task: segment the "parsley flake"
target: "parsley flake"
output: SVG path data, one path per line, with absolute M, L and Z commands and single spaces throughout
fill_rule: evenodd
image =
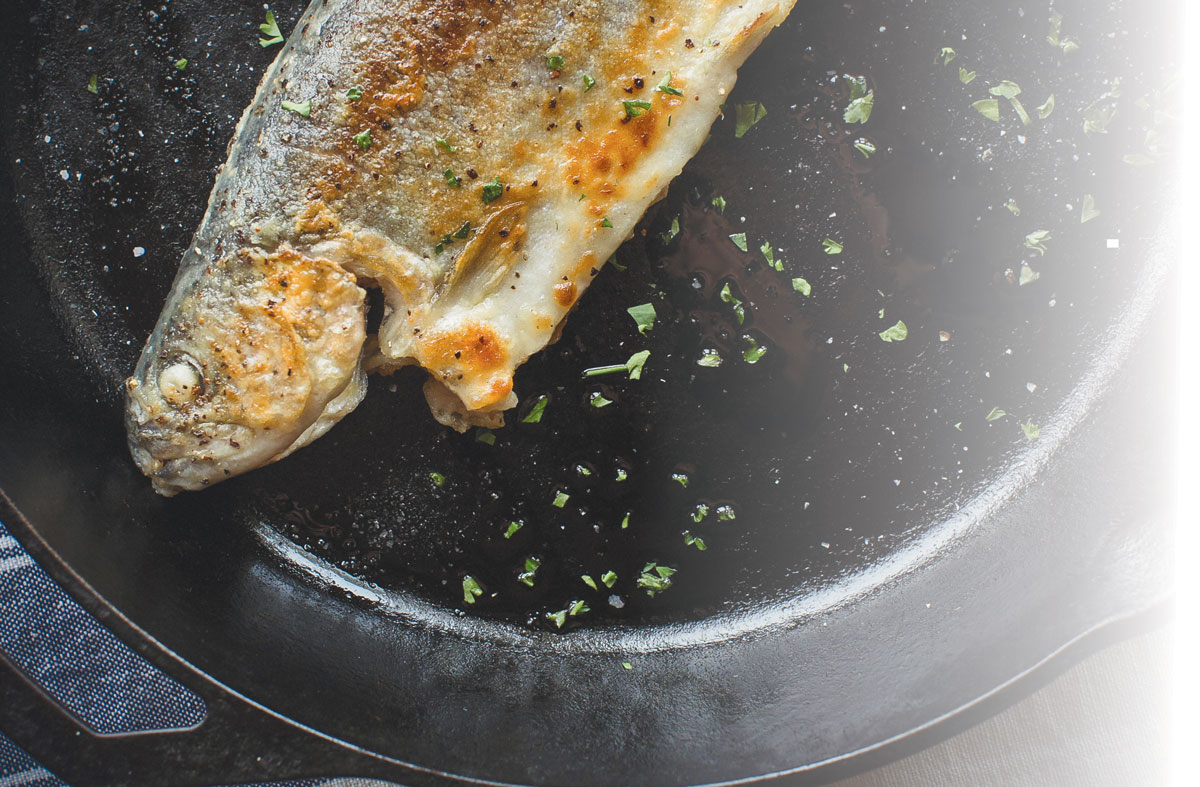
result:
M 523 423 L 537 423 L 541 421 L 544 412 L 549 400 L 548 396 L 544 394 L 537 397 L 532 407 L 522 420 Z
M 1096 100 L 1082 111 L 1084 133 L 1089 134 L 1096 133 L 1107 134 L 1107 128 L 1117 112 L 1117 106 L 1111 93 Z
M 1069 54 L 1079 49 L 1079 45 L 1074 40 L 1061 37 L 1061 28 L 1063 19 L 1062 14 L 1056 11 L 1051 13 L 1050 22 L 1050 29 L 1046 39 L 1048 43 L 1055 47 L 1060 48 L 1064 54 Z
M 575 600 L 569 607 L 569 616 L 575 616 L 590 611 L 590 609 L 583 600 Z
M 1055 108 L 1055 99 L 1054 94 L 1050 94 L 1044 103 L 1036 108 L 1036 111 L 1040 119 L 1045 119 L 1049 117 Z
M 357 101 L 362 99 L 362 90 L 358 87 L 350 87 L 345 94 L 345 98 L 349 101 Z
M 518 574 L 517 580 L 529 587 L 533 587 L 535 579 L 536 573 L 541 564 L 540 560 L 533 556 L 524 559 L 524 571 Z
M 652 597 L 673 585 L 671 577 L 677 572 L 669 566 L 661 566 L 654 562 L 646 564 L 636 582 L 637 587 L 645 589 L 647 594 Z
M 494 432 L 486 429 L 480 429 L 476 435 L 476 441 L 490 446 L 494 446 L 496 441 L 496 436 Z
M 1080 223 L 1086 223 L 1100 215 L 1100 211 L 1096 209 L 1094 197 L 1090 193 L 1083 196 L 1081 211 Z
M 949 47 L 942 47 L 939 54 L 942 61 L 942 65 L 945 66 L 955 59 L 956 53 L 954 49 Z
M 630 521 L 631 512 L 626 512 L 621 522 L 620 529 L 628 529 Z
M 288 101 L 281 101 L 280 107 L 284 110 L 293 112 L 306 118 L 310 117 L 311 113 L 312 101 L 310 99 L 300 103 Z
M 611 570 L 607 570 L 601 577 L 601 582 L 607 587 L 611 589 L 615 584 L 618 578 L 617 574 Z
M 1007 415 L 1005 411 L 997 407 L 993 407 L 989 413 L 985 417 L 986 422 L 993 422 L 1005 417 Z
M 589 397 L 589 403 L 596 408 L 602 408 L 607 406 L 613 404 L 613 401 L 607 398 L 601 392 L 593 392 Z
M 557 628 L 561 628 L 565 624 L 568 611 L 566 610 L 561 610 L 556 612 L 546 614 L 547 618 L 555 623 Z
M 598 586 L 596 582 L 590 575 L 585 574 L 581 576 L 581 580 L 587 585 L 594 590 L 598 590 Z
M 1019 424 L 1022 430 L 1026 439 L 1031 442 L 1039 437 L 1040 437 L 1040 428 L 1031 421 Z
M 622 104 L 627 118 L 636 118 L 652 108 L 650 102 L 639 100 L 624 100 Z
M 1044 255 L 1047 249 L 1045 245 L 1045 241 L 1051 240 L 1052 236 L 1048 230 L 1037 230 L 1025 236 L 1025 247 L 1037 251 L 1040 255 Z
M 742 301 L 734 296 L 731 289 L 730 284 L 726 281 L 720 292 L 720 296 L 721 300 L 732 305 L 739 324 L 744 324 L 745 314 L 745 310 Z
M 612 222 L 605 216 L 600 223 L 600 226 L 606 228 L 612 228 L 613 226 Z
M 705 348 L 701 350 L 701 357 L 696 361 L 697 365 L 708 368 L 717 368 L 724 362 L 718 350 Z
M 590 75 L 584 74 L 582 78 L 585 93 L 591 90 L 595 86 L 596 82 Z
M 1027 264 L 1022 264 L 1019 275 L 1018 286 L 1024 286 L 1036 281 L 1040 278 L 1040 273 L 1036 272 Z
M 691 515 L 692 520 L 696 523 L 702 522 L 707 516 L 710 510 L 709 506 L 705 503 L 697 503 Z
M 626 363 L 597 367 L 592 367 L 584 370 L 583 374 L 584 378 L 623 372 L 627 372 L 630 380 L 639 380 L 644 366 L 650 354 L 650 350 L 643 350 L 632 355 Z
M 959 69 L 959 79 L 962 84 L 970 84 L 976 77 L 976 71 L 969 71 L 961 66 Z
M 186 69 L 190 61 L 186 58 L 180 58 L 175 61 L 174 66 L 177 70 L 182 71 Z
M 95 95 L 98 95 L 98 74 L 92 74 L 89 79 L 86 88 L 89 92 Z
M 683 91 L 670 85 L 672 76 L 671 72 L 667 72 L 666 77 L 656 88 L 656 91 L 675 96 L 683 96 Z
M 509 523 L 504 534 L 504 539 L 509 539 L 524 526 L 523 520 L 514 520 Z
M 369 128 L 364 130 L 358 134 L 354 135 L 353 139 L 358 146 L 360 150 L 367 151 L 371 146 L 372 140 Z
M 488 204 L 498 199 L 503 195 L 504 187 L 499 178 L 495 177 L 492 182 L 484 184 L 481 188 L 481 196 L 483 203 Z
M 555 494 L 552 505 L 561 509 L 565 507 L 570 498 L 570 495 L 558 489 Z
M 855 149 L 859 151 L 864 157 L 869 159 L 877 150 L 876 145 L 868 139 L 864 138 L 857 138 L 853 144 Z
M 1004 207 L 1010 211 L 1014 216 L 1021 216 L 1021 210 L 1015 199 L 1010 198 L 1004 203 Z
M 265 22 L 259 25 L 260 32 L 267 38 L 260 38 L 259 43 L 261 47 L 266 48 L 278 44 L 283 43 L 284 39 L 279 28 L 273 11 L 267 10 L 265 16 Z
M 545 59 L 547 68 L 553 71 L 561 71 L 565 66 L 565 60 L 563 56 L 559 55 L 547 55 Z
M 717 520 L 723 522 L 736 520 L 736 513 L 734 508 L 730 505 L 722 505 L 717 508 L 716 511 Z
M 429 476 L 431 480 L 436 487 L 442 487 L 446 482 L 446 478 L 441 472 L 430 472 Z
M 671 479 L 679 483 L 682 487 L 687 488 L 689 484 L 690 480 L 686 473 L 678 472 L 671 474 Z
M 758 345 L 755 339 L 749 335 L 745 335 L 742 339 L 749 345 L 748 349 L 743 351 L 743 360 L 749 364 L 756 364 L 767 352 L 768 347 Z
M 663 244 L 664 245 L 668 245 L 678 234 L 680 230 L 679 216 L 674 216 L 668 229 L 659 235 Z
M 452 187 L 457 188 L 461 188 L 462 184 L 461 178 L 455 175 L 451 169 L 447 168 L 443 173 L 446 182 Z
M 986 118 L 999 123 L 999 103 L 997 99 L 993 98 L 991 99 L 983 99 L 972 103 L 971 106 Z
M 633 666 L 630 662 L 626 661 L 621 662 L 621 663 L 624 669 L 628 670 L 632 670 Z
M 782 260 L 777 260 L 774 255 L 773 249 L 769 241 L 764 241 L 760 248 L 760 251 L 770 267 L 777 271 L 783 271 L 783 266 Z
M 748 252 L 747 234 L 743 233 L 736 233 L 728 236 L 731 241 L 743 252 Z
M 735 130 L 735 138 L 741 138 L 767 115 L 767 110 L 760 102 L 750 102 L 736 105 Z
M 873 108 L 874 96 L 873 90 L 867 89 L 865 76 L 858 76 L 844 75 L 844 79 L 850 83 L 850 101 L 843 113 L 843 119 L 845 123 L 866 123 L 869 119 Z
M 690 546 L 695 546 L 700 551 L 704 551 L 708 548 L 702 538 L 697 536 L 692 535 L 690 531 L 685 530 L 683 534 L 685 545 Z
M 726 202 L 723 196 L 716 196 L 711 199 L 711 204 L 717 209 L 719 213 L 723 214 L 726 206 Z
M 793 289 L 807 297 L 811 295 L 812 289 L 810 283 L 805 279 L 801 277 L 796 277 L 792 279 Z
M 637 306 L 629 307 L 627 311 L 631 317 L 635 320 L 639 333 L 645 335 L 645 333 L 653 328 L 657 316 L 655 308 L 652 303 L 646 303 Z
M 823 240 L 824 252 L 829 255 L 836 255 L 842 253 L 844 248 L 842 244 L 829 238 Z
M 475 579 L 471 575 L 466 575 L 462 581 L 462 585 L 464 597 L 464 601 L 469 604 L 474 604 L 477 598 L 483 595 L 483 590 Z
M 446 141 L 448 140 L 437 138 L 435 141 L 436 146 L 444 151 L 444 152 L 453 154 L 457 152 L 459 148 Z
M 885 342 L 904 341 L 908 335 L 908 330 L 906 325 L 901 319 L 893 326 L 879 333 L 879 337 Z

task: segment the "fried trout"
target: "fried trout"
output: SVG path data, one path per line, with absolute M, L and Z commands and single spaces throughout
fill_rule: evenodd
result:
M 562 320 L 634 225 L 703 143 L 746 57 L 787 14 L 795 0 L 607 0 L 512 0 L 317 0 L 302 16 L 239 123 L 201 223 L 127 388 L 127 427 L 132 456 L 162 495 L 197 489 L 281 458 L 318 437 L 362 401 L 366 372 L 416 364 L 430 373 L 424 392 L 435 418 L 461 431 L 472 425 L 497 426 L 512 406 L 514 369 L 551 341 Z M 387 307 L 377 336 L 365 333 L 365 287 L 381 287 Z

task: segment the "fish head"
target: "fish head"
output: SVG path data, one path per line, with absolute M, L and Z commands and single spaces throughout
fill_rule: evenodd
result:
M 162 495 L 200 488 L 277 459 L 304 444 L 327 412 L 346 413 L 362 397 L 360 392 L 349 409 L 345 405 L 347 388 L 361 388 L 360 359 L 365 337 L 364 293 L 352 275 L 336 264 L 303 256 L 286 249 L 269 253 L 254 249 L 214 262 L 199 276 L 177 280 L 167 307 L 126 385 L 128 438 L 132 457 Z

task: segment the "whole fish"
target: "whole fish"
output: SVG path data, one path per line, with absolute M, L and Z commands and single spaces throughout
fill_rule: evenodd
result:
M 790 10 L 795 0 L 569 0 L 317 0 L 303 15 L 245 112 L 160 318 L 127 385 L 127 427 L 132 456 L 162 495 L 199 488 L 283 457 L 318 437 L 362 401 L 366 373 L 417 363 L 431 374 L 424 393 L 436 419 L 461 431 L 472 425 L 501 426 L 504 411 L 515 405 L 514 369 L 549 342 L 567 313 L 647 208 L 702 145 L 745 59 Z M 381 287 L 388 307 L 376 337 L 365 330 L 365 287 Z

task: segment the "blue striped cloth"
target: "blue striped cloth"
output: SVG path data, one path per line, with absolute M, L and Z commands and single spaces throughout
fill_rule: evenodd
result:
M 19 669 L 94 731 L 109 734 L 190 727 L 203 721 L 207 711 L 201 698 L 163 673 L 114 636 L 52 580 L 0 522 L 0 649 Z M 0 787 L 68 787 L 65 783 L 30 757 L 0 731 Z M 387 783 L 370 780 L 320 778 L 253 787 L 388 787 Z

